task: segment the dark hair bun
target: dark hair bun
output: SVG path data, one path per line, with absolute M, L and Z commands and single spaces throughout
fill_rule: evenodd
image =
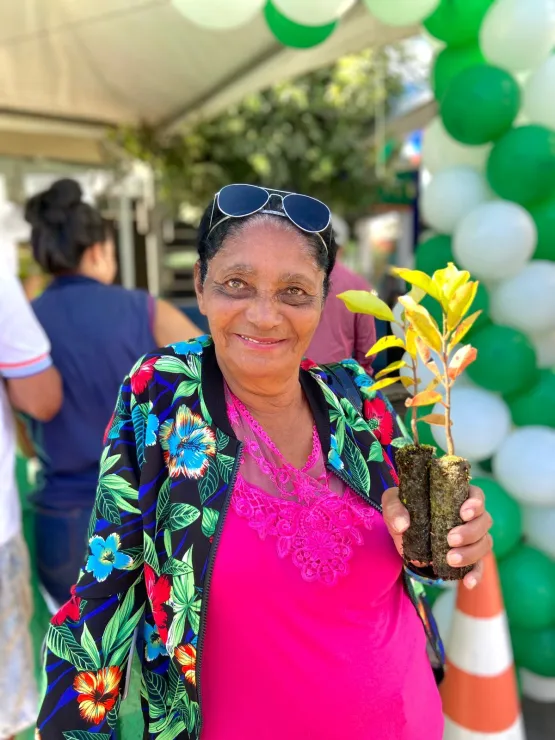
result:
M 105 241 L 107 236 L 106 226 L 98 211 L 82 201 L 83 194 L 80 185 L 74 180 L 66 178 L 56 181 L 49 189 L 30 198 L 25 208 L 25 218 L 32 227 L 31 241 L 35 258 L 45 271 L 54 274 L 77 269 L 85 251 L 94 244 Z

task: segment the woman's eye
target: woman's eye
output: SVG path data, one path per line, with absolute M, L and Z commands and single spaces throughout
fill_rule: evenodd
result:
M 302 296 L 306 293 L 301 288 L 295 287 L 291 287 L 287 289 L 287 293 L 288 295 L 297 296 Z
M 241 280 L 237 279 L 231 279 L 226 282 L 226 286 L 231 289 L 234 290 L 238 290 L 244 287 L 245 287 L 245 283 Z

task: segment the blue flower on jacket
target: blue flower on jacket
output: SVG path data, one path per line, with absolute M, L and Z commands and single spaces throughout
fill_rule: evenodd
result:
M 189 355 L 187 354 L 201 355 L 203 352 L 203 345 L 197 340 L 194 340 L 186 342 L 178 342 L 171 345 L 172 348 L 176 354 L 181 355 Z
M 344 464 L 341 458 L 339 453 L 337 440 L 335 435 L 331 435 L 331 445 L 330 450 L 328 456 L 329 463 L 337 470 L 341 470 L 344 468 Z
M 151 446 L 156 444 L 157 435 L 159 427 L 159 419 L 155 414 L 149 413 L 147 419 L 146 431 L 145 436 L 145 442 L 146 446 Z
M 89 545 L 91 553 L 86 564 L 86 571 L 93 574 L 96 581 L 101 582 L 105 580 L 112 573 L 113 569 L 125 569 L 133 564 L 133 559 L 128 555 L 119 551 L 120 545 L 120 536 L 116 533 L 112 533 L 106 540 L 100 536 L 94 536 L 90 541 Z
M 152 626 L 145 621 L 144 628 L 145 652 L 146 658 L 148 661 L 152 661 L 159 657 L 168 655 L 167 651 L 156 626 Z
M 169 420 L 163 423 L 160 428 L 160 443 L 164 452 L 164 457 L 170 476 L 175 477 L 183 475 L 189 478 L 199 479 L 206 473 L 211 459 L 216 455 L 216 442 L 214 433 L 201 417 L 193 412 L 186 406 L 181 406 L 177 411 L 175 420 Z

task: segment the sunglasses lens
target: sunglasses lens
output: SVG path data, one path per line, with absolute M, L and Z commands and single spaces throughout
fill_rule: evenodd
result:
M 285 197 L 283 203 L 284 209 L 289 217 L 297 226 L 306 231 L 317 233 L 325 230 L 329 225 L 331 216 L 329 209 L 324 203 L 308 196 L 297 194 L 290 194 Z
M 268 200 L 268 195 L 266 191 L 256 186 L 240 184 L 234 184 L 223 187 L 218 197 L 218 207 L 225 215 L 233 217 L 242 217 L 256 212 L 264 207 Z

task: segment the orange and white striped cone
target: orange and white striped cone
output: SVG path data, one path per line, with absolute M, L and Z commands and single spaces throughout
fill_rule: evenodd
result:
M 525 732 L 520 710 L 517 684 L 507 620 L 504 608 L 496 563 L 492 553 L 485 558 L 483 579 L 477 587 L 470 591 L 460 584 L 458 588 L 457 602 L 447 650 L 446 676 L 441 688 L 445 721 L 444 740 L 525 740 Z

